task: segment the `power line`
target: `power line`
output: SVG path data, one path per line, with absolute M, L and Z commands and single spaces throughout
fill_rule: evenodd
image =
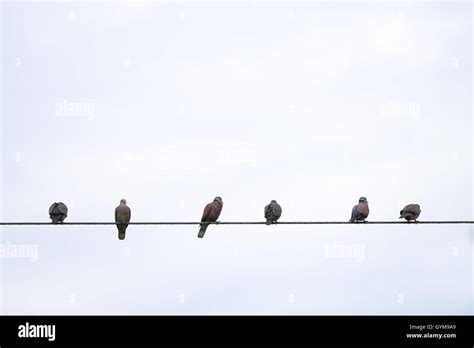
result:
M 461 221 L 456 221 L 419 221 L 415 222 L 397 221 L 368 221 L 355 223 L 346 221 L 285 221 L 273 223 L 272 225 L 325 225 L 358 224 L 362 225 L 373 224 L 446 224 L 474 224 L 474 221 L 465 220 Z M 130 222 L 126 225 L 198 225 L 202 224 L 225 225 L 264 225 L 267 223 L 260 221 L 254 222 Z M 118 223 L 112 222 L 63 222 L 57 225 L 118 225 Z M 54 225 L 50 222 L 0 222 L 0 226 L 27 225 Z

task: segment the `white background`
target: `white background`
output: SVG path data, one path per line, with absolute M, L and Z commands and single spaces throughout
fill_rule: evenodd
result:
M 1 2 L 2 56 L 2 221 L 48 221 L 48 206 L 55 201 L 65 201 L 70 211 L 67 221 L 113 221 L 115 206 L 125 197 L 132 210 L 132 221 L 199 221 L 205 204 L 218 195 L 224 199 L 221 221 L 263 221 L 263 207 L 275 198 L 283 207 L 282 221 L 329 220 L 347 221 L 360 195 L 367 196 L 371 212 L 368 220 L 396 220 L 404 204 L 420 203 L 423 220 L 472 220 L 472 4 L 468 2 L 255 2 L 108 2 L 98 3 L 36 2 Z M 473 313 L 472 230 L 469 225 L 210 226 L 204 240 L 197 239 L 198 226 L 130 226 L 125 241 L 118 241 L 115 226 L 15 226 L 2 228 L 2 243 L 36 245 L 38 259 L 2 257 L 1 312 L 5 314 L 43 313 L 126 314 L 240 313 L 289 314 L 354 314 Z M 89 113 L 57 111 L 62 102 L 90 108 Z

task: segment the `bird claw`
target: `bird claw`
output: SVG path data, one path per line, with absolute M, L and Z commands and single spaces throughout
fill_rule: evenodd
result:
M 215 223 L 216 225 L 220 224 L 220 221 L 216 221 Z

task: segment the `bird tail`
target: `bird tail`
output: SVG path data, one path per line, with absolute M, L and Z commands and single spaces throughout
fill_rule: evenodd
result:
M 60 220 L 60 216 L 58 215 L 54 215 L 50 218 L 52 218 L 52 223 L 54 224 L 58 224 L 59 220 Z
M 202 224 L 201 223 L 200 228 L 198 235 L 198 238 L 203 238 L 205 234 L 206 230 L 208 226 L 208 224 Z
M 273 222 L 269 219 L 266 220 L 266 225 L 271 225 L 272 223 Z
M 125 236 L 127 225 L 117 225 L 118 231 L 118 236 L 119 240 L 124 240 L 125 238 Z

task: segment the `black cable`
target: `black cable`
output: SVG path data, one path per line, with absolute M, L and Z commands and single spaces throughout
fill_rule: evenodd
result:
M 326 225 L 335 224 L 362 224 L 360 225 L 369 224 L 474 224 L 474 221 L 465 220 L 463 221 L 456 221 L 419 221 L 415 222 L 399 221 L 367 221 L 354 223 L 346 221 L 287 221 L 273 223 L 273 225 L 317 225 L 322 224 Z M 267 223 L 261 221 L 259 222 L 209 222 L 205 223 L 201 222 L 129 222 L 128 225 L 193 225 L 208 224 L 231 225 L 263 225 Z M 50 222 L 0 222 L 0 226 L 25 225 L 54 225 Z M 114 222 L 64 222 L 65 223 L 60 223 L 57 225 L 118 225 Z

